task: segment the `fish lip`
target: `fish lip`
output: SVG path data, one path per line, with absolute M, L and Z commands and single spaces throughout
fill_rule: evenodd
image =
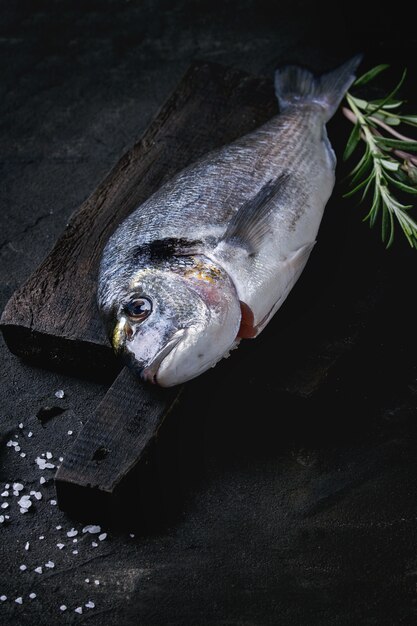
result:
M 157 376 L 159 368 L 161 364 L 164 359 L 178 344 L 186 333 L 186 329 L 181 329 L 176 331 L 172 338 L 168 342 L 156 355 L 153 360 L 151 364 L 140 369 L 140 374 L 141 378 L 145 380 L 154 384 L 157 384 Z

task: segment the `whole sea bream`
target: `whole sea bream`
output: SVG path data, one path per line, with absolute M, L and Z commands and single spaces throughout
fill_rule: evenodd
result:
M 104 249 L 99 274 L 98 304 L 113 346 L 143 378 L 163 386 L 172 386 L 193 378 L 213 366 L 243 339 L 256 337 L 280 307 L 303 270 L 314 244 L 325 206 L 332 192 L 335 180 L 335 156 L 327 136 L 325 125 L 335 112 L 351 83 L 360 58 L 355 57 L 332 72 L 316 77 L 306 69 L 290 66 L 275 70 L 275 87 L 281 113 L 262 126 L 230 144 L 209 153 L 176 175 L 127 217 L 111 237 Z

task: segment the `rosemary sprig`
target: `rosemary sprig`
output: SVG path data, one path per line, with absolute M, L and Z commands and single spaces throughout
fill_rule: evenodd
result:
M 375 225 L 377 218 L 381 215 L 382 239 L 388 249 L 393 242 L 396 221 L 398 222 L 411 246 L 417 249 L 417 223 L 409 214 L 414 205 L 407 203 L 404 199 L 408 194 L 417 195 L 417 139 L 411 138 L 399 132 L 395 127 L 402 125 L 417 126 L 417 115 L 405 115 L 398 112 L 404 101 L 396 98 L 407 74 L 405 70 L 400 81 L 392 91 L 384 98 L 370 101 L 354 96 L 349 91 L 346 95 L 347 107 L 342 108 L 343 113 L 354 125 L 346 145 L 343 158 L 349 159 L 363 140 L 364 144 L 363 154 L 349 176 L 351 189 L 345 196 L 350 196 L 362 191 L 361 201 L 370 196 L 372 197 L 371 208 L 363 220 L 368 220 L 371 227 Z M 357 79 L 353 86 L 357 87 L 367 83 L 390 66 L 379 65 Z

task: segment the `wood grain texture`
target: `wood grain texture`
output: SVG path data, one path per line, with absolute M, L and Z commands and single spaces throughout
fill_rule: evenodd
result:
M 45 260 L 21 288 L 17 290 L 7 304 L 0 321 L 4 336 L 10 350 L 22 357 L 34 357 L 54 366 L 67 365 L 85 370 L 92 367 L 97 372 L 115 368 L 115 361 L 96 309 L 96 287 L 99 262 L 104 245 L 119 223 L 135 208 L 175 173 L 207 151 L 230 141 L 255 128 L 278 112 L 271 81 L 214 64 L 196 64 L 191 66 L 176 90 L 163 107 L 140 141 L 124 156 L 94 192 L 72 216 L 63 234 Z
M 85 425 L 71 448 L 70 454 L 66 456 L 56 475 L 58 493 L 60 497 L 64 488 L 64 482 L 112 493 L 124 476 L 128 474 L 143 457 L 148 447 L 156 436 L 163 419 L 179 394 L 179 388 L 163 389 L 155 386 L 139 384 L 136 377 L 128 368 L 124 368 L 118 376 L 94 414 Z

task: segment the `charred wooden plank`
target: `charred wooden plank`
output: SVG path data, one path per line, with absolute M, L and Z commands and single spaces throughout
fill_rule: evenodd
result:
M 82 492 L 86 493 L 93 506 L 105 496 L 112 495 L 123 480 L 146 456 L 157 435 L 163 421 L 180 392 L 179 388 L 164 389 L 151 385 L 139 382 L 136 377 L 128 368 L 124 368 L 119 375 L 94 413 L 85 425 L 61 465 L 56 475 L 56 485 L 59 504 L 64 509 L 73 508 L 74 501 L 83 497 Z M 89 508 L 85 503 L 83 509 Z

